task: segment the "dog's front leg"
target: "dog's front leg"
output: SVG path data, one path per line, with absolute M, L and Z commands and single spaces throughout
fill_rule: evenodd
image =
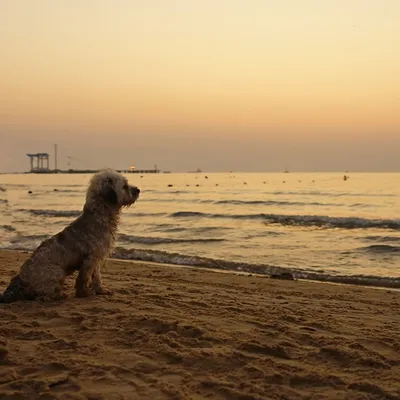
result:
M 91 286 L 92 286 L 92 276 L 96 268 L 99 263 L 99 259 L 87 258 L 82 264 L 78 276 L 76 280 L 75 287 L 76 297 L 87 297 L 93 293 Z
M 111 290 L 108 289 L 102 286 L 102 279 L 100 270 L 100 266 L 101 264 L 98 264 L 95 269 L 93 273 L 92 280 L 92 286 L 94 290 L 97 295 L 110 295 L 112 294 Z

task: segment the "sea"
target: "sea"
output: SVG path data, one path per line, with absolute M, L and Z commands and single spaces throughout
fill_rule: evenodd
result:
M 348 173 L 346 180 L 343 173 L 281 173 L 190 173 L 126 174 L 129 182 L 142 190 L 139 199 L 131 208 L 123 210 L 113 258 L 150 261 L 162 263 L 192 266 L 244 273 L 332 282 L 400 288 L 400 173 Z M 90 174 L 1 174 L 0 179 L 0 248 L 32 251 L 45 239 L 60 231 L 82 212 Z

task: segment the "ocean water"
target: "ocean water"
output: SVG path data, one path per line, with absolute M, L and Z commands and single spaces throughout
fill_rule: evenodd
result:
M 132 208 L 123 210 L 114 257 L 143 260 L 177 264 L 183 264 L 264 274 L 288 272 L 299 278 L 400 287 L 400 173 L 351 173 L 345 182 L 341 173 L 209 173 L 172 174 L 127 174 L 129 181 L 141 189 L 140 199 Z M 4 249 L 18 249 L 33 250 L 46 238 L 58 232 L 80 214 L 85 200 L 85 191 L 91 175 L 82 174 L 38 175 L 34 174 L 0 175 L 0 247 Z

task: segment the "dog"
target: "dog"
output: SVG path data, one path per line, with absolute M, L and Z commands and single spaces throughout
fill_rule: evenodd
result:
M 90 181 L 82 214 L 62 231 L 42 243 L 22 265 L 19 274 L 13 277 L 8 287 L 0 298 L 0 303 L 9 303 L 21 300 L 49 300 L 65 298 L 63 287 L 66 277 L 79 270 L 75 286 L 75 293 L 77 297 L 85 297 L 93 294 L 104 295 L 111 294 L 111 291 L 103 287 L 100 269 L 113 248 L 122 208 L 131 206 L 138 199 L 140 191 L 137 187 L 129 185 L 127 179 L 120 174 L 110 169 L 106 169 L 95 174 Z

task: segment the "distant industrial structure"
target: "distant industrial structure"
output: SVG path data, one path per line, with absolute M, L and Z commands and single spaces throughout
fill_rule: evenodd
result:
M 159 169 L 158 168 L 155 164 L 153 169 L 142 169 L 138 170 L 135 166 L 129 166 L 131 167 L 127 170 L 117 170 L 117 172 L 124 173 L 159 173 L 162 171 Z
M 27 154 L 27 155 L 30 159 L 30 172 L 36 173 L 41 172 L 48 172 L 50 171 L 49 166 L 49 154 L 47 153 L 38 153 L 34 154 Z
M 54 169 L 50 169 L 49 163 L 50 155 L 47 153 L 31 153 L 27 154 L 30 160 L 30 169 L 29 173 L 43 173 L 47 174 L 56 173 L 66 173 L 70 174 L 87 173 L 95 173 L 100 170 L 82 169 L 75 169 L 69 168 L 65 170 L 58 169 L 57 162 L 58 148 L 56 143 L 54 146 Z M 138 173 L 142 174 L 155 173 L 161 173 L 161 170 L 157 168 L 156 164 L 153 169 L 137 169 L 133 166 L 126 170 L 117 170 L 117 172 L 122 173 Z M 68 168 L 70 165 L 70 160 L 75 158 L 68 155 Z

